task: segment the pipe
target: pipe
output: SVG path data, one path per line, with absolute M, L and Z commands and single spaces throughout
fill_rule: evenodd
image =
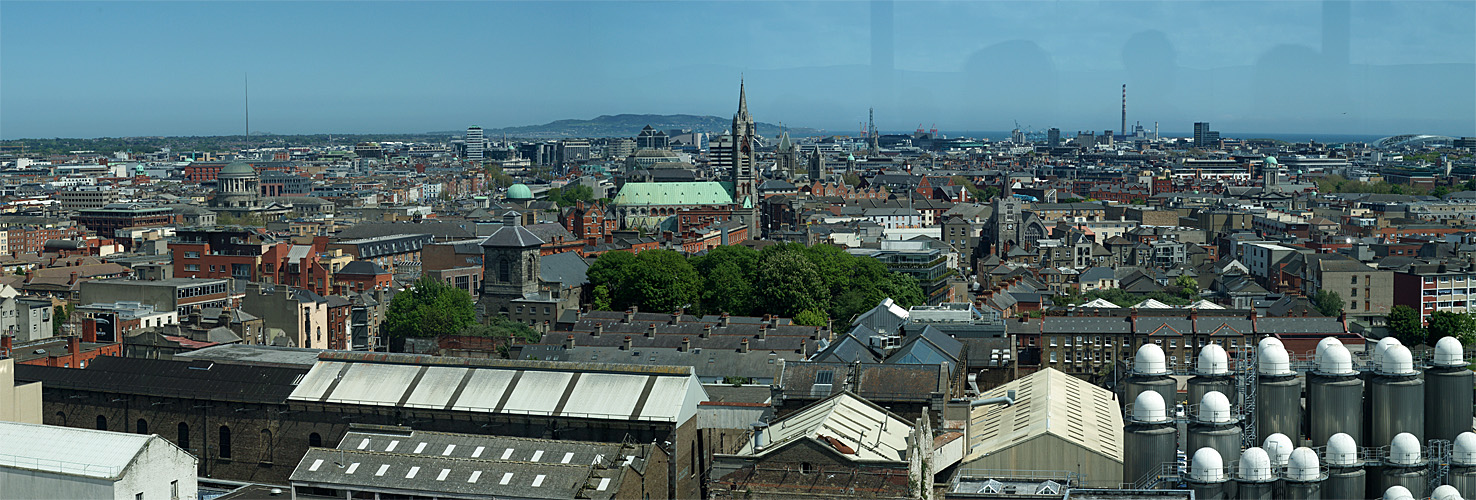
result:
M 1003 403 L 1006 407 L 1014 405 L 1014 399 L 1016 394 L 1014 390 L 1007 390 L 1007 396 L 974 400 L 970 402 L 970 408 L 990 404 L 996 404 Z

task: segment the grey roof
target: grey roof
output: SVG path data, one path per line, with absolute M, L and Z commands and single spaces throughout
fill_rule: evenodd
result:
M 174 446 L 156 435 L 142 435 L 58 426 L 0 421 L 0 464 L 0 469 L 12 468 L 106 479 L 119 479 L 139 455 L 150 445 Z M 182 456 L 185 451 L 175 448 Z
M 562 351 L 561 356 L 562 361 L 638 365 L 691 366 L 699 377 L 708 378 L 737 377 L 760 378 L 774 378 L 778 360 L 795 361 L 803 358 L 796 351 L 751 350 L 746 353 L 723 349 L 695 349 L 684 351 L 679 349 L 651 347 L 627 350 L 618 347 L 598 346 L 576 346 L 572 348 L 553 346 Z M 541 354 L 537 351 L 526 351 L 521 355 L 526 359 Z
M 540 246 L 546 242 L 528 229 L 520 225 L 504 225 L 490 235 L 482 242 L 481 246 L 526 248 Z
M 248 344 L 224 344 L 176 354 L 174 359 L 199 359 L 230 363 L 263 366 L 291 366 L 309 368 L 316 363 L 318 354 L 324 350 L 302 348 L 282 347 Z
M 1101 280 L 1116 280 L 1116 273 L 1112 268 L 1102 267 L 1093 267 L 1082 272 L 1078 277 L 1078 281 L 1083 283 L 1090 282 L 1095 282 Z
M 355 260 L 343 266 L 336 274 L 363 275 L 373 275 L 390 274 L 375 263 L 364 260 Z
M 540 258 L 540 279 L 545 282 L 552 283 L 558 283 L 570 287 L 580 287 L 588 283 L 587 272 L 590 264 L 577 254 L 573 252 L 565 252 L 546 256 Z
M 837 340 L 833 342 L 824 349 L 813 356 L 812 361 L 852 363 L 857 362 L 874 363 L 881 361 L 864 343 L 851 334 L 844 334 Z M 857 330 L 871 331 L 863 326 L 858 326 Z
M 346 240 L 374 238 L 407 234 L 428 234 L 439 240 L 452 239 L 463 239 L 475 237 L 473 230 L 467 227 L 471 223 L 451 222 L 412 222 L 386 223 L 368 222 L 353 225 L 338 232 L 336 236 L 340 239 Z

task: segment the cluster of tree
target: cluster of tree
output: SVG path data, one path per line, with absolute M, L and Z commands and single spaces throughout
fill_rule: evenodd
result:
M 393 338 L 418 337 L 432 337 L 448 334 L 511 338 L 523 342 L 536 342 L 542 336 L 528 326 L 501 315 L 490 318 L 487 324 L 476 323 L 472 297 L 465 291 L 428 277 L 422 277 L 410 287 L 394 296 L 388 307 L 383 325 L 384 333 Z
M 1401 304 L 1393 307 L 1385 317 L 1390 333 L 1403 344 L 1407 346 L 1413 346 L 1423 343 L 1432 347 L 1441 339 L 1448 336 L 1457 338 L 1464 345 L 1469 346 L 1476 342 L 1476 314 L 1439 311 L 1431 313 L 1427 325 L 1422 324 L 1419 313 L 1413 308 Z
M 232 226 L 266 227 L 266 223 L 259 214 L 247 214 L 239 217 L 227 214 L 219 214 L 217 217 L 217 223 L 221 225 Z
M 1315 293 L 1311 299 L 1313 304 L 1323 316 L 1332 317 L 1336 317 L 1341 315 L 1344 308 L 1344 301 L 1338 293 L 1323 289 Z
M 579 202 L 591 203 L 595 200 L 593 190 L 589 186 L 581 184 L 574 184 L 548 190 L 546 194 L 547 199 L 554 202 L 560 207 L 565 207 L 572 206 Z
M 1411 186 L 1392 184 L 1384 181 L 1368 182 L 1350 180 L 1338 175 L 1329 175 L 1317 181 L 1318 191 L 1322 193 L 1363 193 L 1409 195 L 1422 195 L 1426 194 L 1425 190 Z
M 992 186 L 978 187 L 973 180 L 963 176 L 955 176 L 951 179 L 956 185 L 963 186 L 968 191 L 971 198 L 976 201 L 988 200 L 997 197 L 1001 192 L 999 188 Z
M 791 317 L 798 324 L 821 326 L 833 320 L 837 329 L 846 328 L 853 317 L 873 307 L 888 296 L 905 308 L 924 303 L 925 297 L 915 277 L 890 271 L 876 259 L 854 256 L 832 245 L 807 246 L 792 243 L 771 246 L 758 251 L 742 246 L 719 246 L 702 255 L 688 258 L 672 250 L 651 250 L 638 253 L 612 252 L 601 255 L 587 272 L 594 289 L 593 306 L 603 310 L 621 310 L 633 305 L 648 311 L 673 311 L 680 308 L 699 314 L 763 315 L 770 314 Z
M 1056 306 L 1073 306 L 1099 299 L 1105 300 L 1121 307 L 1130 307 L 1148 299 L 1153 299 L 1168 305 L 1188 305 L 1199 299 L 1200 293 L 1198 282 L 1193 277 L 1182 275 L 1177 278 L 1173 284 L 1163 290 L 1145 294 L 1128 292 L 1121 289 L 1097 289 L 1082 293 L 1076 289 L 1070 289 L 1067 294 L 1058 295 L 1052 298 Z

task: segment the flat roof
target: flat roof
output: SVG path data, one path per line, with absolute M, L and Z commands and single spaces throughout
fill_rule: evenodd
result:
M 106 479 L 117 479 L 155 436 L 46 425 L 0 421 L 0 467 L 5 467 Z

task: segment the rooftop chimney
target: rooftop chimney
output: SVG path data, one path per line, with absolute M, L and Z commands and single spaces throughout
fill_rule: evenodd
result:
M 604 326 L 603 328 L 603 323 L 597 322 L 594 326 L 592 333 L 592 337 L 598 338 L 603 332 Z
M 656 323 L 650 323 L 647 328 L 646 335 L 647 338 L 654 338 L 656 331 L 657 327 Z
M 770 322 L 768 326 L 776 328 L 779 326 L 779 318 L 776 314 L 770 318 Z
M 0 356 L 8 357 L 12 351 L 13 345 L 13 337 L 10 335 L 0 335 Z
M 633 319 L 637 309 L 633 306 L 626 310 L 624 315 L 623 322 L 626 323 L 632 323 Z
M 632 343 L 633 345 L 632 337 L 628 336 L 624 336 L 622 348 L 620 349 L 628 351 L 632 349 Z
M 704 325 L 703 329 L 700 335 L 703 338 L 708 338 L 711 336 L 713 325 L 709 324 Z
M 570 349 L 574 348 L 576 344 L 575 337 L 573 334 L 567 335 L 566 341 L 564 346 L 566 349 Z
M 718 326 L 727 327 L 729 324 L 729 315 L 727 312 L 723 312 L 719 319 Z
M 675 325 L 680 323 L 680 319 L 684 312 L 684 310 L 679 308 L 671 314 L 671 324 Z
M 681 346 L 679 349 L 680 352 L 691 352 L 691 343 L 690 338 L 684 337 L 681 342 Z
M 743 338 L 740 343 L 739 353 L 749 353 L 749 338 Z
M 805 339 L 801 339 L 799 346 L 796 352 L 800 354 L 802 358 L 807 356 L 806 349 L 807 345 L 807 341 Z
M 766 338 L 766 333 L 769 326 L 768 324 L 761 324 L 759 328 L 757 333 L 756 338 L 761 340 Z
M 81 350 L 81 341 L 80 337 L 76 336 L 68 336 L 67 339 L 67 348 L 69 353 L 75 355 L 80 354 Z

